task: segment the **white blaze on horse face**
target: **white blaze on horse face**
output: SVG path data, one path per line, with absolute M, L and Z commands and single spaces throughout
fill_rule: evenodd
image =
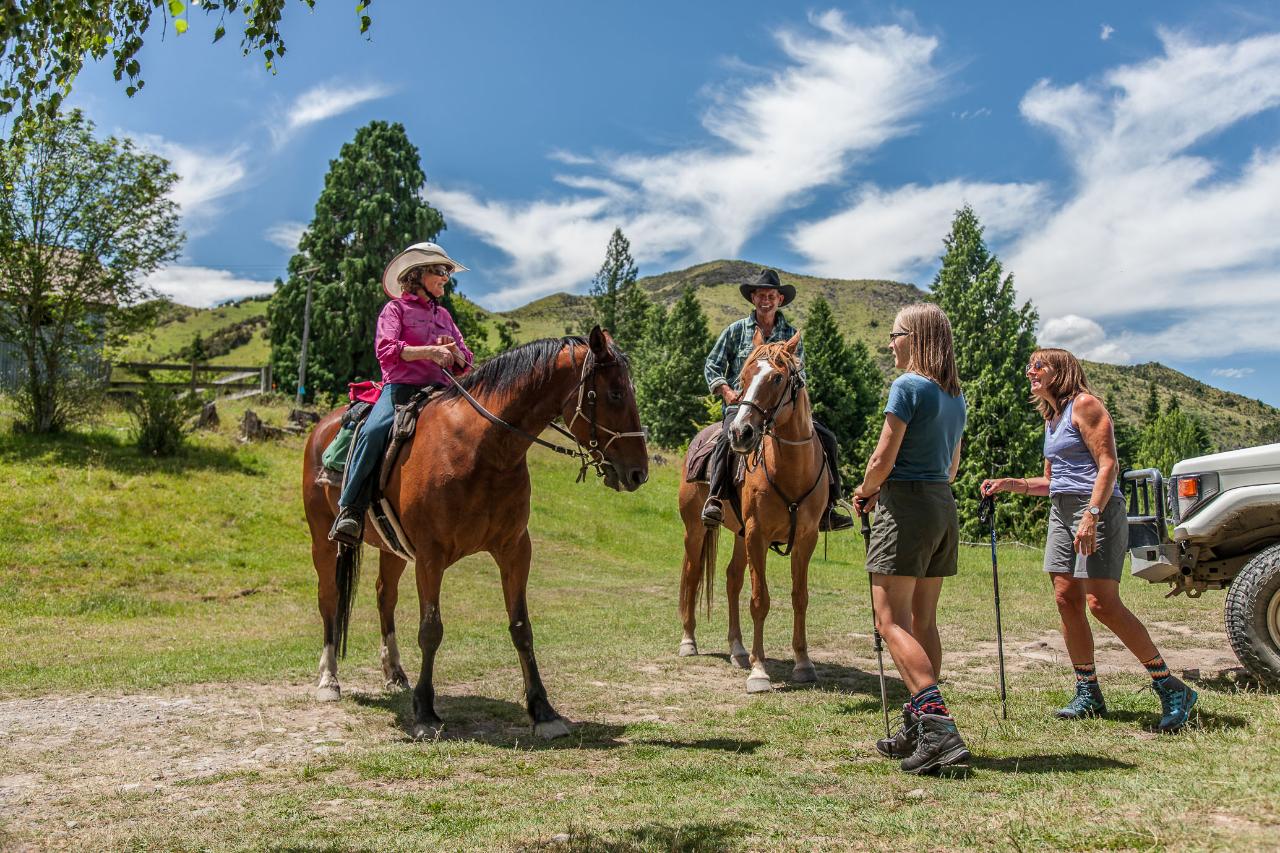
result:
M 751 402 L 760 405 L 759 398 L 771 375 L 778 371 L 765 359 L 759 359 L 757 363 L 760 369 L 753 379 L 742 400 Z M 745 424 L 745 420 L 754 409 L 743 405 L 738 411 L 730 428 L 737 429 Z

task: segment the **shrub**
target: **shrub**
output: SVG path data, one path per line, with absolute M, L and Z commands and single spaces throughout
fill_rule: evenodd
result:
M 126 407 L 137 426 L 136 445 L 144 454 L 160 457 L 172 456 L 182 448 L 189 430 L 187 421 L 199 407 L 200 400 L 186 391 L 185 387 L 149 381 L 138 392 L 128 400 Z

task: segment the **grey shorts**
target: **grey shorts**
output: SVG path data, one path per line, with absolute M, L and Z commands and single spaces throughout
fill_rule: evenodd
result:
M 1099 514 L 1097 528 L 1097 549 L 1087 557 L 1077 554 L 1074 547 L 1074 532 L 1084 511 L 1091 501 L 1090 495 L 1060 494 L 1051 497 L 1050 517 L 1044 556 L 1044 571 L 1054 573 L 1070 573 L 1077 578 L 1122 580 L 1124 561 L 1128 548 L 1128 523 L 1124 498 L 1114 495 Z
M 925 481 L 886 481 L 882 487 L 877 503 L 867 562 L 867 571 L 878 574 L 922 578 L 937 578 L 956 575 L 959 537 L 957 510 L 950 483 Z

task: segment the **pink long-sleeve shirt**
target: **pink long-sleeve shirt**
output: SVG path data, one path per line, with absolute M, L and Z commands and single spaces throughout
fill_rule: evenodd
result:
M 383 382 L 419 385 L 432 384 L 449 385 L 443 368 L 429 359 L 406 361 L 400 357 L 405 346 L 435 345 L 440 336 L 449 336 L 455 341 L 465 360 L 465 365 L 453 365 L 449 371 L 456 376 L 466 373 L 472 366 L 473 354 L 467 347 L 453 319 L 445 308 L 434 301 L 409 293 L 388 302 L 379 314 L 376 333 L 376 354 L 381 367 Z

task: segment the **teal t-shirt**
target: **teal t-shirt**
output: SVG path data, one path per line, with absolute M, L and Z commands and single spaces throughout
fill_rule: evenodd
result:
M 953 455 L 966 425 L 967 409 L 963 394 L 953 397 L 931 380 L 913 371 L 900 376 L 892 383 L 885 412 L 903 420 L 907 426 L 897 458 L 888 480 L 948 482 Z

